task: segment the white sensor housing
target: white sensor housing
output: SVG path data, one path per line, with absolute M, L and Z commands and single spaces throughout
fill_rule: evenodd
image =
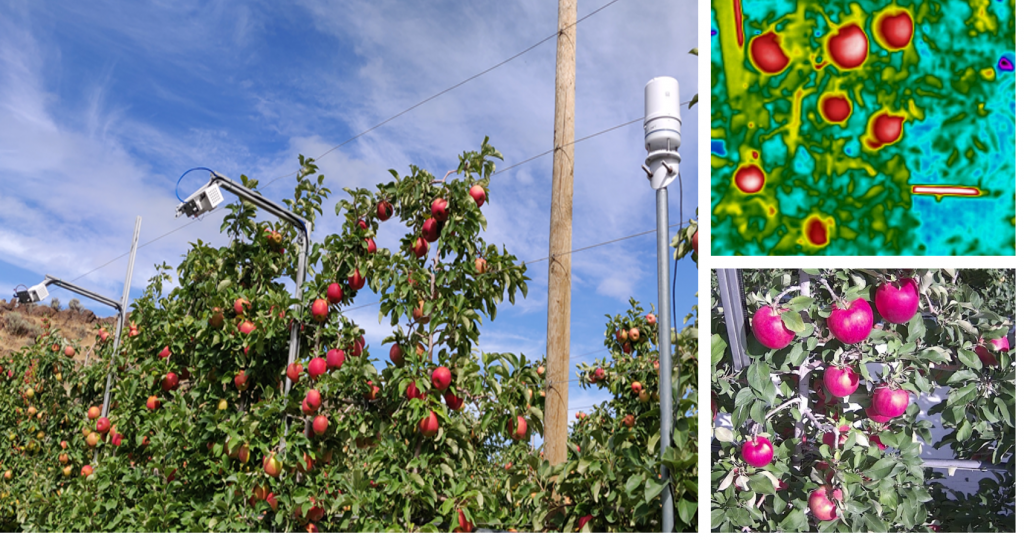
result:
M 48 297 L 48 290 L 44 284 L 39 284 L 24 291 L 16 291 L 16 295 L 20 303 L 36 303 L 41 301 Z
M 184 213 L 189 217 L 195 217 L 213 209 L 224 200 L 223 196 L 219 188 L 213 184 L 208 184 L 198 190 L 189 197 L 185 202 L 178 206 L 176 215 L 180 215 Z
M 681 119 L 679 101 L 679 88 L 678 81 L 671 77 L 658 77 L 649 81 L 645 87 L 645 116 L 644 120 L 645 138 L 645 147 L 648 153 L 644 168 L 650 180 L 652 189 L 656 190 L 667 187 L 678 177 L 680 158 L 678 151 L 681 141 Z

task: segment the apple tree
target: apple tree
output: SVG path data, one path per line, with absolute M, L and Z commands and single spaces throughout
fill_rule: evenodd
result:
M 744 329 L 749 365 L 735 366 L 717 283 L 713 282 L 712 342 L 714 414 L 728 413 L 730 426 L 716 427 L 712 477 L 712 529 L 722 531 L 840 531 L 1013 530 L 1015 362 L 1007 337 L 1014 321 L 1013 270 L 759 270 L 743 272 L 748 325 Z M 942 472 L 927 466 L 923 453 L 947 445 L 957 459 L 978 461 L 1007 469 L 983 480 L 980 492 L 972 496 L 952 491 L 941 482 Z M 960 504 L 974 504 L 969 513 L 949 511 Z M 948 432 L 939 438 L 933 434 L 940 427 Z

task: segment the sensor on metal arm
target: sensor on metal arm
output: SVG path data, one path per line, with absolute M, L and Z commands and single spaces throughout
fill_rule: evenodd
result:
M 658 77 L 649 81 L 645 87 L 645 146 L 648 152 L 644 168 L 650 180 L 652 189 L 660 189 L 668 186 L 678 177 L 680 158 L 678 151 L 681 141 L 681 120 L 679 102 L 679 88 L 678 81 L 671 77 Z
M 183 213 L 190 217 L 195 217 L 213 209 L 224 200 L 223 196 L 219 188 L 212 181 L 198 190 L 194 193 L 183 203 L 177 207 L 176 217 Z

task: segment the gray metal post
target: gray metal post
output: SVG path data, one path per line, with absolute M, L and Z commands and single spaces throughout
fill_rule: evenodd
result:
M 305 228 L 304 235 L 299 237 L 300 245 L 298 266 L 296 276 L 296 291 L 295 296 L 297 301 L 301 304 L 302 292 L 302 287 L 304 283 L 309 244 L 309 234 L 308 225 L 304 225 Z M 296 321 L 292 321 L 291 335 L 288 359 L 288 366 L 296 361 L 299 351 L 300 340 L 299 325 Z M 285 440 L 287 436 L 289 427 L 289 423 L 287 419 L 287 413 L 285 413 L 284 420 L 284 434 L 279 445 L 279 449 L 283 451 L 285 446 Z M 291 379 L 286 377 L 284 393 L 286 395 L 291 391 Z
M 107 416 L 109 412 L 109 398 L 112 385 L 113 375 L 115 370 L 114 366 L 119 349 L 120 340 L 124 324 L 130 291 L 136 254 L 138 245 L 141 223 L 141 216 L 137 216 L 135 226 L 121 301 L 121 308 L 119 311 L 112 355 L 110 362 L 111 366 L 108 372 L 105 389 L 102 410 L 102 416 Z
M 717 269 L 721 297 L 727 329 L 730 349 L 733 358 L 734 368 L 738 371 L 751 363 L 746 353 L 746 315 L 745 302 L 739 275 L 737 269 Z
M 674 425 L 672 373 L 671 336 L 670 257 L 669 244 L 668 201 L 667 188 L 661 188 L 656 190 L 657 208 L 658 297 L 658 334 L 660 368 L 659 377 L 661 422 L 660 429 L 661 437 L 660 446 L 662 456 L 671 445 Z M 674 531 L 674 508 L 671 477 L 668 468 L 662 464 L 661 471 L 662 480 L 667 482 L 662 492 L 662 530 L 667 533 Z

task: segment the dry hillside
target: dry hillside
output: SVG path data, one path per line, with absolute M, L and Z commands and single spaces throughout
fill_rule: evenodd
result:
M 117 317 L 98 318 L 91 310 L 70 308 L 58 309 L 45 305 L 21 304 L 14 300 L 8 301 L 0 299 L 0 359 L 26 346 L 32 344 L 37 336 L 44 335 L 51 330 L 60 330 L 62 336 L 70 340 L 78 341 L 75 359 L 83 363 L 92 360 L 93 346 L 97 339 L 97 325 L 103 325 L 112 333 Z

